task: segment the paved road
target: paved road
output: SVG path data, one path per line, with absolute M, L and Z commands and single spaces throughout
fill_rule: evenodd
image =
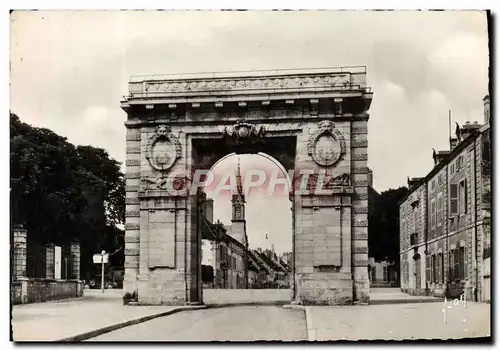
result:
M 373 306 L 309 306 L 312 324 L 307 326 L 313 330 L 312 340 L 323 341 L 347 339 L 348 340 L 374 340 L 433 339 L 437 340 L 482 337 L 491 336 L 490 309 L 490 304 L 469 302 L 465 305 L 459 303 L 455 306 L 451 300 L 446 306 L 443 302 L 371 305 Z
M 244 341 L 273 340 L 292 341 L 307 340 L 307 335 L 304 311 L 286 309 L 276 306 L 238 306 L 234 307 L 213 308 L 204 310 L 179 312 L 175 314 L 128 327 L 99 336 L 88 341 Z

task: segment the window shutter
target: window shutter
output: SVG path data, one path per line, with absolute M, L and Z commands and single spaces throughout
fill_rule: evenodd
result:
M 456 184 L 451 184 L 450 187 L 450 215 L 457 215 L 458 213 L 458 185 Z
M 463 247 L 463 278 L 464 280 L 467 276 L 467 262 L 466 251 L 467 253 L 466 247 Z
M 438 279 L 437 274 L 437 255 L 433 255 L 433 281 L 436 282 L 437 282 Z
M 460 273 L 459 268 L 459 250 L 457 249 L 455 250 L 454 251 L 454 277 L 455 279 L 459 278 Z
M 438 281 L 441 282 L 442 282 L 443 278 L 442 274 L 443 258 L 442 252 L 441 254 L 438 254 Z
M 431 276 L 431 263 L 430 256 L 427 256 L 426 259 L 426 280 L 430 283 L 432 281 Z
M 449 276 L 448 280 L 450 281 L 454 279 L 454 252 L 452 249 L 449 253 Z
M 440 282 L 441 280 L 441 255 L 439 254 L 437 254 L 436 259 L 436 282 Z
M 442 252 L 441 257 L 441 281 L 443 282 L 445 281 L 445 277 L 444 262 L 444 255 Z
M 465 247 L 460 247 L 459 252 L 459 259 L 460 275 L 460 279 L 465 279 Z

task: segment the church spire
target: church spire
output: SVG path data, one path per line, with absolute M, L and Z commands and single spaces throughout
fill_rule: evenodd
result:
M 233 190 L 232 200 L 233 214 L 233 221 L 236 220 L 240 221 L 245 219 L 245 198 L 243 190 L 242 182 L 241 177 L 240 160 L 238 157 L 238 163 L 236 175 L 236 189 Z
M 240 159 L 238 156 L 238 162 L 237 171 L 236 175 L 237 189 L 236 188 L 237 195 L 243 196 L 243 190 L 241 177 L 240 164 Z

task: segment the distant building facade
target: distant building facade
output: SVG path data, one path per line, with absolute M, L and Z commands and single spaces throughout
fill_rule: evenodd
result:
M 462 127 L 457 126 L 454 137 L 450 139 L 450 150 L 433 152 L 434 167 L 426 177 L 408 179 L 409 195 L 400 203 L 400 233 L 401 287 L 403 291 L 417 295 L 429 295 L 457 297 L 464 293 L 469 301 L 490 301 L 490 282 L 491 228 L 491 194 L 490 185 L 491 163 L 490 128 L 490 115 L 489 96 L 484 98 L 485 108 L 485 121 L 483 125 L 468 122 Z
M 396 270 L 396 266 L 394 262 L 390 262 L 386 260 L 379 262 L 375 261 L 374 257 L 370 257 L 369 262 L 369 275 L 371 287 L 396 287 L 398 283 L 398 271 Z

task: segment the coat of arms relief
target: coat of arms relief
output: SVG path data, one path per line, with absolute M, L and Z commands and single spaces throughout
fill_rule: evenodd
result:
M 156 128 L 155 133 L 149 138 L 145 153 L 145 157 L 152 168 L 161 174 L 155 178 L 145 178 L 141 179 L 141 187 L 143 191 L 150 190 L 167 190 L 167 180 L 163 175 L 172 168 L 181 156 L 182 148 L 180 141 L 175 135 L 171 133 L 171 129 L 167 126 L 161 125 Z
M 324 168 L 329 168 L 336 165 L 342 158 L 345 154 L 346 150 L 345 140 L 343 135 L 335 126 L 334 122 L 326 120 L 318 123 L 316 131 L 311 135 L 308 141 L 307 146 L 308 155 L 313 159 L 315 163 Z M 350 173 L 343 173 L 341 174 L 326 174 L 323 188 L 327 189 L 334 186 L 348 186 L 350 183 Z

